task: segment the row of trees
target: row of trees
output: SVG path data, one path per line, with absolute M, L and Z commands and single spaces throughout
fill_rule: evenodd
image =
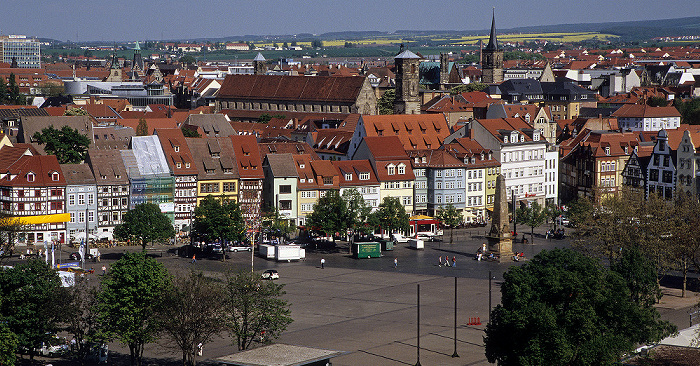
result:
M 700 203 L 696 197 L 677 190 L 675 198 L 671 200 L 665 200 L 654 194 L 645 199 L 644 192 L 634 190 L 624 189 L 615 195 L 600 194 L 597 199 L 580 199 L 572 203 L 569 210 L 570 219 L 575 228 L 576 240 L 574 244 L 576 248 L 592 256 L 605 259 L 612 263 L 627 249 L 637 248 L 652 261 L 660 279 L 671 270 L 679 270 L 683 275 L 683 296 L 685 296 L 688 271 L 693 268 L 700 270 L 700 233 L 697 229 L 700 225 Z
M 261 281 L 259 274 L 248 272 L 228 273 L 223 280 L 212 279 L 196 272 L 174 277 L 158 262 L 143 253 L 128 253 L 112 265 L 110 271 L 99 284 L 92 284 L 87 279 L 79 278 L 74 288 L 63 288 L 56 271 L 40 260 L 31 260 L 13 268 L 1 270 L 0 275 L 0 364 L 15 364 L 16 352 L 38 348 L 58 331 L 66 331 L 76 339 L 75 357 L 82 365 L 96 344 L 116 340 L 128 346 L 132 365 L 140 365 L 146 344 L 159 342 L 162 347 L 174 349 L 182 353 L 182 365 L 195 365 L 199 343 L 205 345 L 219 335 L 229 334 L 239 351 L 249 348 L 254 341 L 267 342 L 278 337 L 292 321 L 288 304 L 283 298 L 283 286 L 270 281 Z
M 372 208 L 364 200 L 360 192 L 356 189 L 347 189 L 341 196 L 338 190 L 328 190 L 324 196 L 320 198 L 314 207 L 314 211 L 308 216 L 307 223 L 312 230 L 329 235 L 336 233 L 345 233 L 348 229 L 353 233 L 371 233 L 380 228 L 389 233 L 400 231 L 407 231 L 409 227 L 409 215 L 397 197 L 385 197 L 376 211 L 372 212 Z

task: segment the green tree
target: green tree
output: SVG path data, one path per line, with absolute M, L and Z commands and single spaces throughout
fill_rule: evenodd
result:
M 71 108 L 66 110 L 63 115 L 66 116 L 85 116 L 89 115 L 87 111 L 81 108 L 73 107 Z
M 399 230 L 405 232 L 409 231 L 409 216 L 404 207 L 397 197 L 385 197 L 377 210 L 372 213 L 372 215 L 381 228 L 383 228 L 389 235 Z
M 137 127 L 135 132 L 137 136 L 145 136 L 149 135 L 149 130 L 147 121 L 143 117 L 139 119 Z
M 157 336 L 162 324 L 158 315 L 162 311 L 165 298 L 163 295 L 168 293 L 171 285 L 171 279 L 164 266 L 142 252 L 137 253 L 126 253 L 116 262 L 111 266 L 110 271 L 102 280 L 102 289 L 98 296 L 98 309 L 105 334 L 108 338 L 114 338 L 129 347 L 131 365 L 140 366 L 143 355 L 144 346 L 157 340 Z
M 558 206 L 554 204 L 549 204 L 544 208 L 546 217 L 548 221 L 551 221 L 552 227 L 554 229 L 556 229 L 556 219 L 564 213 L 562 209 Z M 569 218 L 569 219 L 571 223 L 571 218 Z
M 439 207 L 436 213 L 436 217 L 440 220 L 442 224 L 450 228 L 450 244 L 453 244 L 453 229 L 463 221 L 462 215 L 450 202 L 445 206 Z
M 458 85 L 450 89 L 450 94 L 460 94 L 466 92 L 480 91 L 488 87 L 488 85 L 486 84 L 474 82 L 474 83 Z
M 41 132 L 37 132 L 31 137 L 40 145 L 45 145 L 45 151 L 49 154 L 55 155 L 59 163 L 64 164 L 68 163 L 75 164 L 83 162 L 87 154 L 88 147 L 90 146 L 90 139 L 76 130 L 66 125 L 57 130 L 52 125 L 42 129 Z
M 164 337 L 166 341 L 162 344 L 167 348 L 176 348 L 182 352 L 182 366 L 196 366 L 197 345 L 205 345 L 224 330 L 228 315 L 228 310 L 225 306 L 223 286 L 218 282 L 205 276 L 200 272 L 193 271 L 186 275 L 173 279 L 173 285 L 165 295 L 164 307 L 159 313 Z
M 6 324 L 10 331 L 16 335 L 18 347 L 30 350 L 41 347 L 42 342 L 47 341 L 59 330 L 60 306 L 56 299 L 61 298 L 63 289 L 58 274 L 46 263 L 37 259 L 33 259 L 18 265 L 13 268 L 0 270 L 0 297 L 2 301 L 0 305 L 0 323 Z M 33 351 L 30 354 L 33 359 Z
M 265 210 L 262 215 L 261 225 L 264 231 L 270 235 L 274 237 L 285 237 L 294 231 L 294 227 L 290 223 L 289 219 L 281 215 L 279 211 L 276 207 L 272 207 Z
M 697 229 L 700 225 L 700 203 L 696 197 L 678 190 L 674 198 L 672 209 L 671 219 L 667 222 L 669 231 L 667 235 L 668 241 L 671 248 L 671 256 L 676 268 L 683 274 L 682 296 L 685 297 L 687 286 L 688 273 L 692 265 L 700 271 L 700 234 Z
M 694 98 L 686 100 L 683 100 L 677 97 L 674 101 L 674 105 L 681 114 L 681 122 L 685 124 L 691 124 L 693 125 L 700 124 L 700 98 Z
M 19 86 L 16 81 L 14 73 L 10 73 L 9 79 L 7 87 L 8 91 L 8 101 L 10 104 L 21 105 L 26 105 L 26 98 L 21 92 L 20 94 Z
M 663 97 L 651 97 L 646 100 L 647 105 L 654 107 L 663 107 L 668 105 L 670 103 Z
M 62 322 L 62 329 L 72 335 L 76 342 L 73 354 L 81 364 L 84 364 L 89 353 L 91 346 L 95 343 L 104 343 L 106 339 L 101 331 L 102 325 L 100 322 L 98 309 L 96 305 L 98 296 L 98 288 L 90 284 L 87 278 L 81 277 L 76 277 L 75 285 L 66 290 L 66 295 L 64 299 Z
M 148 243 L 159 240 L 163 240 L 171 238 L 175 235 L 175 231 L 169 218 L 161 212 L 158 205 L 151 203 L 143 203 L 135 206 L 134 209 L 127 211 L 123 217 L 122 224 L 117 225 L 114 229 L 114 236 L 122 240 L 128 240 L 133 241 L 141 245 L 144 252 Z
M 46 83 L 40 87 L 40 94 L 46 97 L 54 97 L 62 95 L 66 92 L 63 85 L 57 85 L 53 83 Z
M 520 223 L 530 227 L 531 229 L 531 242 L 534 238 L 534 228 L 539 226 L 543 224 L 547 217 L 547 213 L 543 207 L 539 205 L 538 201 L 534 201 L 530 206 L 519 207 L 516 211 L 517 219 L 518 223 Z
M 217 240 L 222 241 L 226 241 L 243 240 L 245 236 L 245 226 L 243 217 L 239 206 L 235 201 L 227 200 L 222 197 L 218 198 L 208 195 L 195 209 L 194 215 L 193 234 L 198 240 L 210 243 Z
M 182 132 L 184 136 L 184 137 L 195 138 L 200 138 L 201 136 L 199 133 L 196 128 L 190 128 L 183 124 L 181 127 Z
M 395 89 L 387 89 L 382 95 L 379 99 L 377 103 L 379 112 L 379 114 L 384 115 L 389 115 L 394 113 L 393 109 L 393 105 L 396 97 Z
M 668 322 L 659 320 L 659 315 L 655 308 L 642 302 L 635 302 L 625 280 L 618 273 L 604 268 L 593 259 L 571 250 L 543 251 L 527 264 L 521 267 L 514 267 L 504 274 L 504 282 L 501 289 L 502 303 L 491 312 L 484 339 L 486 356 L 489 362 L 496 362 L 500 365 L 591 365 L 616 364 L 624 353 L 631 351 L 638 344 L 656 342 L 675 331 L 675 327 Z M 642 287 L 646 291 L 650 287 L 655 294 L 653 280 Z
M 235 274 L 229 274 L 227 278 L 226 291 L 227 308 L 230 316 L 227 326 L 231 335 L 235 340 L 239 350 L 248 349 L 255 338 L 260 339 L 265 343 L 278 338 L 281 334 L 293 320 L 290 315 L 289 303 L 281 298 L 285 294 L 283 286 L 271 281 L 263 281 L 258 273 L 242 271 Z
M 16 335 L 10 330 L 6 324 L 0 322 L 0 365 L 16 365 L 16 354 L 18 347 L 18 340 Z
M 27 228 L 22 219 L 7 215 L 8 214 L 0 214 L 0 253 L 0 263 L 5 256 L 9 256 L 14 252 L 17 234 Z
M 183 64 L 188 65 L 192 65 L 196 64 L 196 60 L 193 56 L 189 55 L 183 55 L 179 60 L 180 63 Z
M 341 197 L 345 201 L 346 211 L 346 222 L 347 228 L 352 230 L 353 233 L 361 231 L 365 229 L 364 225 L 371 213 L 372 209 L 370 205 L 365 200 L 361 193 L 355 188 L 351 188 L 344 191 Z
M 2 77 L 0 77 L 0 104 L 8 104 L 9 102 L 9 93 L 7 85 L 5 79 Z
M 311 47 L 319 49 L 319 48 L 323 48 L 323 43 L 322 41 L 318 39 L 315 39 L 311 41 Z
M 321 197 L 314 206 L 313 212 L 308 216 L 307 221 L 308 226 L 312 227 L 313 229 L 331 236 L 337 232 L 342 232 L 348 227 L 346 221 L 346 213 L 347 207 L 345 202 L 340 195 L 338 190 L 327 190 L 325 196 Z

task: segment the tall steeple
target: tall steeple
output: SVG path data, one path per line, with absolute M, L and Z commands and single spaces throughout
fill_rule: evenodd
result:
M 395 69 L 395 100 L 393 106 L 394 114 L 421 114 L 420 107 L 419 80 L 419 71 L 420 57 L 411 51 L 406 49 L 394 57 Z
M 495 8 L 492 17 L 492 23 L 489 41 L 488 45 L 482 50 L 482 83 L 499 83 L 503 82 L 503 51 L 498 49 L 498 44 L 496 36 L 495 21 Z
M 489 42 L 485 49 L 488 50 L 498 50 L 498 44 L 496 36 L 495 19 L 495 7 L 493 10 L 492 18 L 492 22 L 490 34 Z

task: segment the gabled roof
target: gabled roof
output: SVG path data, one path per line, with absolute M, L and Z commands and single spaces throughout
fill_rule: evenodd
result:
M 429 155 L 428 162 L 428 167 L 433 168 L 466 168 L 466 164 L 452 155 L 448 152 L 443 149 L 433 151 L 433 153 Z
M 185 122 L 186 125 L 196 126 L 208 137 L 227 137 L 238 134 L 234 130 L 226 116 L 222 114 L 190 114 Z
M 135 176 L 136 172 L 141 176 L 156 175 L 160 176 L 165 175 L 170 175 L 170 170 L 165 156 L 161 148 L 159 140 L 157 136 L 149 135 L 151 136 L 134 136 L 131 141 L 131 151 L 135 160 L 135 167 L 132 161 L 124 162 L 130 177 Z M 125 152 L 130 150 L 121 150 Z
M 345 103 L 351 104 L 356 101 L 366 77 L 333 77 L 319 76 L 315 77 L 268 75 L 227 75 L 218 93 L 218 98 L 227 99 L 257 100 L 262 99 L 295 102 L 304 102 Z
M 175 175 L 195 175 L 199 173 L 194 163 L 194 160 L 181 129 L 177 128 L 171 129 L 156 129 L 154 133 L 159 138 L 161 146 L 166 157 L 167 161 L 172 173 Z
M 87 164 L 60 164 L 61 169 L 64 175 L 67 185 L 95 185 L 96 181 L 92 171 Z
M 89 149 L 86 162 L 92 170 L 97 185 L 125 184 L 129 184 L 129 177 L 119 150 L 105 150 Z
M 340 160 L 338 161 L 333 161 L 332 163 L 340 173 L 340 187 L 358 186 L 365 185 L 378 185 L 379 182 L 373 170 L 369 160 Z M 360 180 L 360 175 L 365 173 L 367 173 L 369 178 L 364 180 Z
M 133 129 L 129 127 L 123 127 L 116 125 L 118 126 L 95 126 L 93 129 L 93 137 L 90 147 L 102 150 L 108 150 L 112 149 L 119 150 L 128 149 L 131 137 L 135 136 L 135 133 Z
M 445 117 L 441 114 L 418 114 L 416 115 L 368 115 L 362 116 L 364 124 L 365 132 L 367 137 L 384 136 L 397 136 L 404 150 L 434 149 L 439 147 L 447 136 L 451 133 Z
M 612 114 L 614 117 L 633 118 L 644 118 L 667 117 L 681 117 L 681 115 L 676 108 L 672 106 L 664 107 L 654 107 L 643 104 L 625 104 Z
M 422 58 L 409 50 L 404 50 L 404 51 L 400 53 L 393 58 L 397 59 L 418 59 Z
M 55 155 L 23 155 L 16 161 L 5 169 L 0 171 L 0 186 L 38 187 L 65 186 L 66 182 L 57 159 Z M 54 176 L 59 179 L 54 180 Z M 28 178 L 31 176 L 33 180 Z
M 375 160 L 384 160 L 407 159 L 408 157 L 398 137 L 396 136 L 367 136 L 363 140 Z
M 153 134 L 155 129 L 160 128 L 177 128 L 179 123 L 173 118 L 144 118 L 146 121 L 149 135 Z M 141 118 L 126 118 L 124 119 L 120 119 L 116 121 L 117 124 L 126 127 L 130 127 L 136 132 L 140 119 Z
M 215 138 L 185 138 L 186 142 L 194 161 L 194 165 L 198 172 L 198 180 L 211 180 L 234 179 L 239 178 L 238 169 L 238 165 L 236 161 L 233 144 L 230 138 L 221 137 Z M 211 146 L 216 146 L 215 150 L 220 153 L 218 158 L 212 157 L 211 152 Z
M 482 126 L 497 139 L 502 142 L 504 136 L 516 130 L 519 135 L 524 136 L 524 141 L 532 141 L 532 139 L 523 131 L 533 129 L 530 125 L 521 118 L 501 118 L 497 119 L 482 119 L 476 120 L 472 123 L 478 123 Z
M 250 135 L 244 136 L 235 135 L 233 136 L 229 136 L 233 144 L 234 152 L 238 166 L 239 175 L 241 179 L 264 179 L 264 173 L 262 169 L 262 162 L 258 145 L 255 137 Z
M 274 178 L 291 177 L 298 177 L 296 169 L 294 163 L 293 155 L 289 153 L 285 153 L 281 154 L 267 154 L 265 157 L 267 164 L 272 172 Z
M 60 129 L 64 126 L 68 126 L 76 130 L 81 134 L 86 136 L 92 140 L 93 128 L 93 124 L 90 116 L 62 116 L 58 117 L 34 116 L 28 116 L 21 119 L 19 142 L 24 142 L 26 143 L 35 142 L 32 137 L 36 132 L 39 132 L 43 129 L 52 126 L 56 129 Z M 44 145 L 38 147 L 39 151 L 44 154 L 43 149 Z
M 260 150 L 260 154 L 263 158 L 268 155 L 277 154 L 286 154 L 286 153 L 294 155 L 305 154 L 310 155 L 312 159 L 320 159 L 312 147 L 305 142 L 289 141 L 278 141 L 274 142 L 262 142 L 258 144 Z

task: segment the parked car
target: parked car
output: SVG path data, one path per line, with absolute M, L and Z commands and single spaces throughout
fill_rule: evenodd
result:
M 409 239 L 409 238 L 406 237 L 399 233 L 396 233 L 392 234 L 392 240 L 395 244 L 398 243 L 407 243 Z
M 279 279 L 279 275 L 277 270 L 271 269 L 267 270 L 262 273 L 262 278 L 265 279 L 272 280 Z
M 68 345 L 62 340 L 54 336 L 50 341 L 42 343 L 42 347 L 35 350 L 37 352 L 41 355 L 51 357 L 57 356 L 64 355 L 68 353 L 70 349 Z
M 212 253 L 219 254 L 223 253 L 223 249 L 221 245 L 219 244 L 214 244 L 210 246 L 210 249 Z
M 562 216 L 557 217 L 556 221 L 558 225 L 565 226 L 569 227 L 568 226 L 570 225 L 570 221 L 566 216 L 560 215 Z
M 227 250 L 230 252 L 235 252 L 246 251 L 250 252 L 254 249 L 253 248 L 252 246 L 247 246 L 242 243 L 232 243 L 232 244 L 228 246 Z
M 430 232 L 420 232 L 418 233 L 417 234 L 417 239 L 421 239 L 424 241 L 435 241 L 439 240 L 435 234 Z

